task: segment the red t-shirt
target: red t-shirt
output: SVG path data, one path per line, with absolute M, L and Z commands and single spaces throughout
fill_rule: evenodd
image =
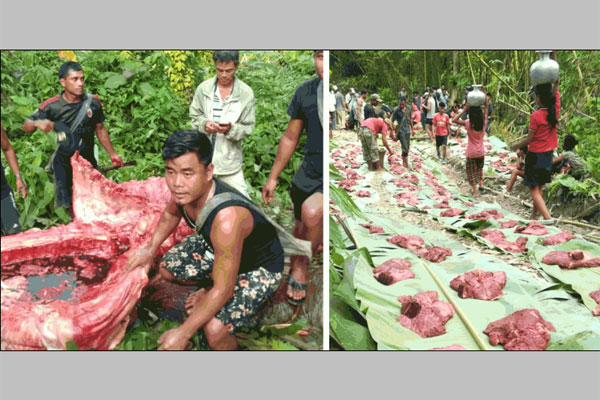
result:
M 545 152 L 555 149 L 558 145 L 557 128 L 552 129 L 546 120 L 548 111 L 547 109 L 540 109 L 532 113 L 530 120 L 529 129 L 536 132 L 533 140 L 529 145 L 529 151 L 538 153 Z M 559 119 L 560 101 L 560 96 L 559 92 L 555 92 L 556 101 L 555 105 L 556 111 L 556 118 Z
M 438 136 L 447 136 L 448 134 L 447 125 L 450 121 L 448 115 L 444 114 L 436 113 L 434 117 L 433 118 L 433 126 L 434 124 L 436 130 L 435 135 Z
M 368 127 L 373 133 L 377 134 L 379 133 L 388 134 L 388 127 L 386 123 L 382 120 L 379 118 L 368 118 L 361 123 L 361 127 Z

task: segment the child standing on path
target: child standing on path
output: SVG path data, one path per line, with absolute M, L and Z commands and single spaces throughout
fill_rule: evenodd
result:
M 474 198 L 477 196 L 477 184 L 479 184 L 480 190 L 483 185 L 482 175 L 485 155 L 484 140 L 485 132 L 484 127 L 484 123 L 487 119 L 487 103 L 489 99 L 487 96 L 483 108 L 483 112 L 481 107 L 472 107 L 467 103 L 461 112 L 453 117 L 452 122 L 466 127 L 468 138 L 468 142 L 466 150 L 466 169 L 468 181 L 472 189 Z M 469 118 L 465 121 L 459 118 L 468 111 Z
M 445 113 L 445 103 L 439 103 L 439 110 L 437 114 L 433 117 L 433 124 L 435 128 L 436 149 L 438 158 L 442 158 L 442 163 L 445 163 L 446 158 L 447 146 L 448 133 L 450 129 L 450 121 L 449 117 Z M 440 147 L 443 147 L 443 152 L 442 150 L 443 157 L 440 157 Z

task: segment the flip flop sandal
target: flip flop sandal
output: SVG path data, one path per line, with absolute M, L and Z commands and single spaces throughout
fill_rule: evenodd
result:
M 287 277 L 287 282 L 289 286 L 291 286 L 294 292 L 297 291 L 302 290 L 306 291 L 308 287 L 306 283 L 300 283 L 296 281 L 292 275 L 289 275 L 288 279 Z M 295 306 L 298 306 L 304 303 L 306 296 L 300 299 L 296 300 L 288 296 L 286 296 L 289 303 Z

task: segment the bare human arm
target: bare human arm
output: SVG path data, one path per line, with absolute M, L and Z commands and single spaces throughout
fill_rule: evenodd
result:
M 25 133 L 33 133 L 37 128 L 47 133 L 51 132 L 54 128 L 54 125 L 52 121 L 46 119 L 42 120 L 38 120 L 32 121 L 34 120 L 27 119 L 24 124 L 22 128 Z
M 462 111 L 453 117 L 452 122 L 453 123 L 463 126 L 466 126 L 466 122 L 462 120 L 460 120 L 460 118 L 463 114 L 467 112 L 470 107 L 471 106 L 467 103 L 463 108 Z
M 277 179 L 289 161 L 298 144 L 299 138 L 303 128 L 303 121 L 300 119 L 290 119 L 288 126 L 280 142 L 275 160 L 267 181 L 262 190 L 262 199 L 267 204 L 273 199 L 275 189 L 277 185 Z
M 17 193 L 21 192 L 24 199 L 28 196 L 28 191 L 20 173 L 18 162 L 15 152 L 2 125 L 0 123 L 1 133 L 1 146 L 6 158 L 9 165 L 16 177 L 16 188 Z
M 150 242 L 148 245 L 131 254 L 128 262 L 127 269 L 129 271 L 135 268 L 140 267 L 145 268 L 147 273 L 149 272 L 156 253 L 160 246 L 165 240 L 175 229 L 179 223 L 182 217 L 173 199 L 171 199 L 163 211 L 160 217 Z
M 159 339 L 161 346 L 159 350 L 184 350 L 187 346 L 189 340 L 197 331 L 206 325 L 233 296 L 237 279 L 244 241 L 250 234 L 254 225 L 254 220 L 249 210 L 243 207 L 227 207 L 217 213 L 211 228 L 210 237 L 214 249 L 213 278 L 214 285 L 208 290 L 202 303 L 197 306 L 185 322 L 180 326 L 164 333 Z
M 96 123 L 96 134 L 100 142 L 109 154 L 111 161 L 114 165 L 123 166 L 123 161 L 121 157 L 117 155 L 116 151 L 114 149 L 110 140 L 109 135 L 106 129 L 102 123 Z

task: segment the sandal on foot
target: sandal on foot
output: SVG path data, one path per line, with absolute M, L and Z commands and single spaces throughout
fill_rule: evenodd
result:
M 294 292 L 297 291 L 302 290 L 306 291 L 308 287 L 307 283 L 303 283 L 297 282 L 293 276 L 289 275 L 287 279 L 288 286 L 292 286 L 291 287 Z M 306 296 L 302 298 L 297 300 L 292 298 L 293 297 L 286 296 L 289 303 L 295 306 L 297 306 L 302 305 L 306 298 Z

